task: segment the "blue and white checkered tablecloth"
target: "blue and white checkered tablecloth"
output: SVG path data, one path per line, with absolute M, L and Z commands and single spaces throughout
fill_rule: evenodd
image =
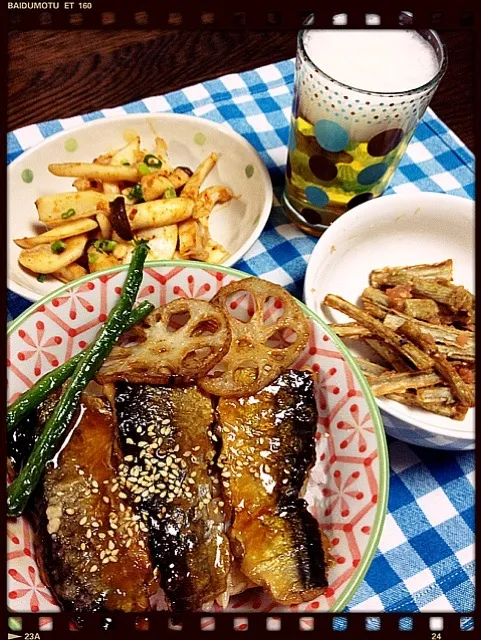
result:
M 421 611 L 471 613 L 474 609 L 474 455 L 471 451 L 458 454 L 412 447 L 392 439 L 389 443 L 391 467 L 390 492 L 387 518 L 379 548 L 364 581 L 349 605 L 348 610 L 411 612 Z M 279 188 L 283 182 L 294 76 L 293 59 L 239 74 L 232 74 L 162 96 L 156 96 L 113 109 L 107 109 L 85 115 L 28 126 L 8 134 L 8 159 L 9 163 L 25 150 L 58 131 L 75 127 L 86 121 L 128 113 L 168 112 L 187 113 L 229 125 L 248 140 L 257 150 L 269 169 L 274 186 Z M 419 125 L 387 192 L 399 193 L 426 191 L 442 192 L 474 198 L 474 156 L 429 108 Z M 236 267 L 242 270 L 277 281 L 300 298 L 306 265 L 316 241 L 290 224 L 280 207 L 275 207 L 259 240 Z M 29 302 L 8 291 L 8 319 L 14 318 L 27 307 Z M 464 629 L 472 628 L 468 617 Z

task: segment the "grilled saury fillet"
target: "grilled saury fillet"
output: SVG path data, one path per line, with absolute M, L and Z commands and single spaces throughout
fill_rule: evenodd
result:
M 215 474 L 214 460 L 215 452 L 212 436 L 213 409 L 211 400 L 195 387 L 175 388 L 119 382 L 116 388 L 116 408 L 120 433 L 125 457 L 121 472 L 123 487 L 142 517 L 142 521 L 149 533 L 149 543 L 154 564 L 160 571 L 160 581 L 171 610 L 175 612 L 195 610 L 212 601 L 226 590 L 230 561 L 229 543 L 224 531 L 223 504 L 219 495 L 219 483 Z
M 272 384 L 253 396 L 241 398 L 221 398 L 217 408 L 219 433 L 222 440 L 222 448 L 219 460 L 226 503 L 231 512 L 232 522 L 230 533 L 234 553 L 241 561 L 241 570 L 254 583 L 267 589 L 275 601 L 285 604 L 293 604 L 311 600 L 321 594 L 327 586 L 325 557 L 318 523 L 308 511 L 306 502 L 299 497 L 306 479 L 307 472 L 315 460 L 315 435 L 317 416 L 312 377 L 308 372 L 290 370 L 280 375 Z
M 65 609 L 76 612 L 101 611 L 145 611 L 149 609 L 149 597 L 158 590 L 149 553 L 146 534 L 139 526 L 139 521 L 120 489 L 117 475 L 121 454 L 116 428 L 111 407 L 105 399 L 83 393 L 77 422 L 63 449 L 46 471 L 35 509 L 37 526 L 36 553 L 44 582 L 49 585 Z M 56 404 L 49 397 L 39 412 L 40 426 L 45 422 Z

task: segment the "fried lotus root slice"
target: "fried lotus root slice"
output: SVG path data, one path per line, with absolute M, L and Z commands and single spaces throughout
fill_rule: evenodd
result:
M 256 393 L 274 380 L 294 362 L 307 344 L 309 335 L 309 327 L 305 316 L 293 297 L 280 286 L 257 278 L 248 278 L 241 281 L 231 283 L 221 288 L 212 300 L 213 304 L 224 311 L 228 315 L 232 334 L 232 339 L 229 351 L 220 363 L 205 376 L 198 379 L 198 383 L 205 391 L 221 397 L 239 397 Z M 229 312 L 230 300 L 235 293 L 246 292 L 251 296 L 254 303 L 254 309 L 249 321 L 245 322 L 235 317 Z M 282 315 L 271 322 L 264 322 L 265 305 L 269 299 L 282 302 Z M 273 343 L 273 337 L 281 335 L 285 332 L 290 333 L 290 340 L 281 340 L 282 344 Z
M 118 380 L 138 383 L 167 384 L 173 376 L 181 381 L 192 381 L 205 374 L 220 361 L 229 348 L 231 340 L 231 333 L 227 317 L 222 310 L 205 301 L 190 299 L 177 299 L 155 310 L 142 323 L 123 335 L 98 373 L 97 378 L 101 384 Z

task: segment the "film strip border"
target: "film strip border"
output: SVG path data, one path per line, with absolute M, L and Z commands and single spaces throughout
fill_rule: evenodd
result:
M 312 28 L 344 27 L 353 28 L 393 28 L 406 26 L 406 12 L 410 17 L 409 24 L 418 29 L 434 28 L 439 29 L 469 29 L 475 25 L 475 9 L 450 8 L 443 10 L 417 9 L 411 12 L 407 12 L 385 7 L 374 12 L 361 9 L 351 10 L 345 13 L 322 7 L 317 3 L 304 7 L 293 2 L 291 8 L 282 10 L 262 9 L 262 3 L 256 2 L 251 9 L 246 0 L 236 7 L 236 3 L 221 3 L 207 0 L 201 3 L 160 3 L 147 0 L 114 0 L 68 1 L 62 0 L 55 2 L 37 0 L 27 1 L 7 2 L 9 29 L 27 30 L 32 29 L 134 29 L 138 28 L 161 29 L 233 29 L 296 30 L 303 25 L 308 17 L 313 16 Z
M 238 631 L 249 631 L 255 638 L 266 632 L 275 632 L 271 638 L 286 638 L 303 631 L 313 631 L 327 635 L 333 632 L 346 632 L 341 638 L 355 635 L 359 638 L 367 637 L 373 639 L 372 631 L 381 631 L 380 637 L 420 637 L 433 640 L 457 638 L 464 631 L 472 631 L 475 625 L 473 616 L 454 614 L 432 614 L 375 613 L 369 614 L 353 613 L 343 614 L 315 613 L 303 614 L 290 612 L 278 614 L 254 613 L 195 613 L 174 618 L 167 611 L 147 614 L 108 614 L 90 613 L 81 618 L 77 618 L 62 612 L 49 617 L 38 614 L 26 614 L 13 616 L 8 619 L 9 639 L 19 638 L 65 640 L 70 636 L 70 631 L 75 631 L 74 639 L 85 638 L 92 640 L 109 638 L 108 632 L 113 632 L 112 636 L 141 640 L 161 637 L 172 632 L 181 632 L 180 637 L 205 637 L 206 630 L 222 638 L 238 637 Z M 408 636 L 403 634 L 411 632 Z

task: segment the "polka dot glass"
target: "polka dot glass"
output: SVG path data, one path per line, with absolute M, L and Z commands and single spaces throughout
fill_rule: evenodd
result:
M 347 210 L 372 198 L 382 195 L 399 163 L 417 124 L 423 115 L 446 69 L 446 56 L 444 46 L 434 31 L 418 32 L 433 48 L 440 66 L 435 77 L 425 85 L 408 91 L 389 93 L 370 92 L 342 84 L 316 67 L 307 54 L 304 45 L 306 30 L 299 33 L 296 63 L 296 76 L 284 195 L 286 209 L 293 222 L 308 232 L 318 235 Z

